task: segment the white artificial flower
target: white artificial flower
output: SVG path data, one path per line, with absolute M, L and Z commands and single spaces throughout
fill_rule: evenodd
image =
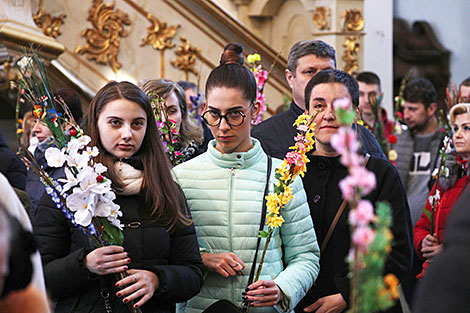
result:
M 102 217 L 106 217 L 110 216 L 112 208 L 113 203 L 112 202 L 108 202 L 98 201 L 98 202 L 95 209 L 95 215 L 98 216 Z
M 70 189 L 78 184 L 79 182 L 75 176 L 67 166 L 64 170 L 66 178 L 57 179 L 61 182 L 65 183 L 65 185 L 63 187 L 63 193 L 67 192 Z
M 70 211 L 74 212 L 74 218 L 76 223 L 84 227 L 88 227 L 90 225 L 95 209 L 95 194 L 81 190 L 80 188 L 74 188 L 72 194 L 66 198 L 66 204 Z
M 69 151 L 69 153 L 67 156 L 67 165 L 70 167 L 74 167 L 78 170 L 80 171 L 81 170 L 87 166 L 89 161 L 89 155 L 86 153 L 82 153 L 77 150 L 72 150 L 74 151 Z
M 24 71 L 28 65 L 32 62 L 32 58 L 31 57 L 23 56 L 17 63 L 18 66 Z
M 432 173 L 432 175 L 433 177 L 437 175 L 439 171 L 438 167 L 437 169 L 436 167 Z
M 99 149 L 95 146 L 94 145 L 91 149 L 91 147 L 87 147 L 86 149 L 86 153 L 87 152 L 89 156 L 94 157 L 96 157 L 99 153 Z
M 117 198 L 114 192 L 113 191 L 109 191 L 105 193 L 101 195 L 100 194 L 99 201 L 107 202 L 110 202 Z
M 394 126 L 394 132 L 399 135 L 402 133 L 402 127 L 400 123 L 398 122 L 396 122 Z
M 120 206 L 116 204 L 113 203 L 110 214 L 107 218 L 112 224 L 121 230 L 122 230 L 124 225 L 120 223 L 119 217 L 120 217 L 123 215 L 121 211 L 120 210 Z
M 45 157 L 47 161 L 48 166 L 57 168 L 63 166 L 65 161 L 66 161 L 66 156 L 63 151 L 55 147 L 49 147 L 45 152 Z
M 96 173 L 101 174 L 102 174 L 102 173 L 107 171 L 107 167 L 105 166 L 101 163 L 98 163 L 94 165 L 94 169 Z
M 68 148 L 69 153 L 73 153 L 84 148 L 91 140 L 91 139 L 89 136 L 85 135 L 86 136 L 81 136 L 78 138 L 73 138 L 69 141 L 67 146 Z
M 83 147 L 87 145 L 91 142 L 91 138 L 89 136 L 85 135 L 84 136 L 80 136 L 77 140 L 82 146 Z
M 77 178 L 78 181 L 80 185 L 80 187 L 83 191 L 87 191 L 91 185 L 95 184 L 96 182 L 96 174 L 91 167 L 85 167 L 78 173 Z

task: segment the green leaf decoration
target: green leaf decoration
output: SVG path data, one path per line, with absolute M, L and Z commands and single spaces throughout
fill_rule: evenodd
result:
M 267 238 L 269 237 L 269 233 L 263 230 L 259 231 L 259 237 L 262 238 Z
M 432 218 L 432 213 L 424 208 L 423 207 L 423 211 L 427 218 L 429 218 L 430 221 Z
M 124 240 L 124 236 L 121 230 L 116 227 L 110 223 L 107 219 L 108 218 L 101 217 L 99 218 L 98 218 L 100 223 L 101 223 L 100 227 L 102 228 L 103 234 L 103 238 L 102 238 L 108 245 L 112 244 L 121 246 L 123 244 Z

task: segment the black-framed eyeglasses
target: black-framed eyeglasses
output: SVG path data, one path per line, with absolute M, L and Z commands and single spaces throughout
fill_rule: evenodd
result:
M 206 124 L 210 126 L 219 126 L 221 122 L 222 118 L 224 118 L 228 125 L 232 127 L 239 126 L 243 123 L 246 116 L 243 112 L 239 111 L 230 111 L 223 115 L 216 111 L 211 110 L 207 110 L 202 116 L 202 117 Z

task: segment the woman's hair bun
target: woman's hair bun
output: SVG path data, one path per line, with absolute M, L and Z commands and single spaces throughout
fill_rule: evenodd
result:
M 244 61 L 244 58 L 242 54 L 243 48 L 244 47 L 237 43 L 229 43 L 225 47 L 220 59 L 220 65 L 229 64 L 236 64 L 243 65 Z

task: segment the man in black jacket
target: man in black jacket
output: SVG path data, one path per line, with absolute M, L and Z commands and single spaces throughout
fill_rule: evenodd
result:
M 320 111 L 315 119 L 315 151 L 309 155 L 309 161 L 303 181 L 318 241 L 322 247 L 319 275 L 315 284 L 309 291 L 296 308 L 296 312 L 325 312 L 336 313 L 343 312 L 348 306 L 350 290 L 349 268 L 346 259 L 349 252 L 351 239 L 348 218 L 350 207 L 346 206 L 339 219 L 326 246 L 323 248 L 323 242 L 342 201 L 342 194 L 338 183 L 348 175 L 348 168 L 341 164 L 339 153 L 331 146 L 331 137 L 338 132 L 340 125 L 336 118 L 333 103 L 339 99 L 349 102 L 353 107 L 357 107 L 359 100 L 359 91 L 357 82 L 349 75 L 341 70 L 322 70 L 312 78 L 308 83 L 305 90 L 305 97 L 308 110 L 312 113 L 316 110 Z M 363 198 L 375 204 L 380 201 L 386 201 L 391 205 L 393 242 L 392 248 L 385 262 L 385 273 L 392 273 L 400 280 L 408 273 L 411 267 L 412 254 L 411 219 L 405 191 L 394 166 L 388 161 L 378 157 L 371 156 L 366 166 L 368 170 L 374 173 L 376 178 L 376 186 L 374 190 Z M 387 312 L 402 312 L 399 303 Z
M 298 132 L 293 124 L 299 115 L 305 111 L 304 93 L 305 87 L 310 79 L 317 73 L 324 69 L 332 69 L 336 68 L 335 49 L 323 41 L 315 40 L 306 40 L 295 43 L 289 52 L 288 61 L 288 67 L 285 71 L 286 78 L 292 91 L 293 99 L 289 110 L 274 116 L 254 127 L 252 131 L 252 136 L 260 140 L 263 150 L 269 155 L 281 159 L 283 159 L 291 146 L 295 144 L 294 138 Z M 363 151 L 377 157 L 386 158 L 372 133 L 364 127 L 355 123 L 353 127 L 359 135 Z

